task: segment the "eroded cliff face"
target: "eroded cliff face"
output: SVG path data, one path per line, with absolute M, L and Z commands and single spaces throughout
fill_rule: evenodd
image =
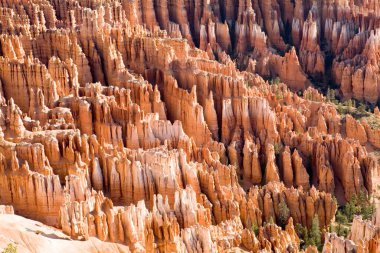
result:
M 329 45 L 336 55 L 333 65 L 361 69 L 340 57 L 348 53 L 362 56 L 366 52 L 375 52 L 368 46 L 353 46 L 348 37 L 338 41 L 336 33 L 347 30 L 347 37 L 359 20 L 366 31 L 375 27 L 377 22 L 368 24 L 368 17 L 376 14 L 372 1 L 355 8 L 352 2 L 270 1 L 168 1 L 164 0 L 80 1 L 76 0 L 34 1 L 0 1 L 0 127 L 0 204 L 12 206 L 16 214 L 59 228 L 73 239 L 89 239 L 96 237 L 102 241 L 122 244 L 133 252 L 215 252 L 241 249 L 256 252 L 299 252 L 299 239 L 293 227 L 296 223 L 310 228 L 313 217 L 318 217 L 321 227 L 326 228 L 334 219 L 338 203 L 343 204 L 354 194 L 362 191 L 372 193 L 378 184 L 373 180 L 380 174 L 377 160 L 368 152 L 364 145 L 380 148 L 377 130 L 348 116 L 344 117 L 312 87 L 308 77 L 318 78 L 326 72 L 326 55 L 321 42 L 331 40 Z M 283 202 L 288 207 L 290 217 L 285 228 L 277 226 L 281 213 L 278 207 Z M 376 45 L 376 33 L 370 36 L 357 33 L 353 41 Z M 271 85 L 262 78 L 277 75 L 284 83 Z M 248 71 L 239 70 L 229 54 L 236 54 L 239 65 Z M 291 90 L 304 90 L 302 98 Z M 340 80 L 336 67 L 332 75 Z M 317 252 L 311 246 L 305 252 Z M 287 47 L 291 39 L 294 47 Z M 372 77 L 376 78 L 375 68 Z
M 326 233 L 325 244 L 322 252 L 327 253 L 336 252 L 340 252 L 344 253 L 349 252 L 378 252 L 380 249 L 380 226 L 378 222 L 375 217 L 372 221 L 363 221 L 360 216 L 356 216 L 353 221 L 350 234 L 347 239 L 342 237 L 338 237 L 335 233 L 332 234 Z M 375 216 L 379 216 L 379 211 Z
M 378 82 L 379 67 L 377 63 L 379 47 L 379 14 L 377 0 L 361 1 L 344 0 L 340 1 L 286 0 L 238 0 L 202 1 L 198 0 L 184 1 L 150 0 L 152 1 L 116 1 L 119 3 L 105 4 L 105 15 L 111 9 L 117 11 L 116 17 L 108 17 L 111 22 L 118 21 L 125 18 L 135 24 L 143 24 L 151 30 L 158 26 L 174 38 L 186 38 L 190 46 L 194 45 L 207 52 L 210 58 L 221 60 L 223 52 L 233 55 L 237 60 L 241 69 L 256 73 L 268 78 L 280 77 L 292 90 L 302 90 L 311 85 L 309 78 L 318 83 L 330 84 L 335 82 L 340 88 L 342 97 L 368 101 L 375 104 L 379 99 L 380 93 Z M 73 6 L 60 7 L 55 0 L 53 6 L 59 9 L 57 22 L 61 21 L 72 26 L 79 23 L 72 11 Z M 99 7 L 99 3 L 87 3 L 82 5 L 88 7 Z

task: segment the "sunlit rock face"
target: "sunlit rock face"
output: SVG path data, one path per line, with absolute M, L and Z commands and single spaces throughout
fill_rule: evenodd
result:
M 379 19 L 377 1 L 225 0 L 194 1 L 174 0 L 53 0 L 0 0 L 0 220 L 5 220 L 0 229 L 0 248 L 14 241 L 22 252 L 67 252 L 70 248 L 75 252 L 299 252 L 300 240 L 295 230 L 296 223 L 310 228 L 315 216 L 324 232 L 333 221 L 338 207 L 359 192 L 376 193 L 380 173 L 377 159 L 373 154 L 380 146 L 379 129 L 364 121 L 340 114 L 335 106 L 313 87 L 316 83 L 331 82 L 338 85 L 341 96 L 376 103 L 380 94 L 378 83 Z M 325 233 L 325 252 L 376 252 L 379 242 L 377 215 L 371 225 L 356 217 L 348 240 Z M 282 213 L 279 204 L 288 206 L 289 214 L 286 224 L 280 224 Z M 317 252 L 316 247 L 308 247 L 305 252 Z

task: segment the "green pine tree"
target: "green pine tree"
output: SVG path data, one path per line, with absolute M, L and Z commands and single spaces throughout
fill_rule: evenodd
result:
M 315 216 L 312 221 L 312 225 L 310 229 L 307 234 L 307 238 L 306 236 L 305 241 L 306 246 L 313 245 L 311 246 L 316 246 L 320 251 L 322 248 L 321 237 L 321 233 L 320 229 L 318 216 Z
M 285 227 L 285 226 L 287 223 L 290 216 L 290 211 L 286 203 L 282 200 L 279 205 L 278 208 L 279 208 L 279 212 L 278 219 L 280 226 Z

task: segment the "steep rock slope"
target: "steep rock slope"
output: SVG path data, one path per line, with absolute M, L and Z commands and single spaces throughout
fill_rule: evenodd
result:
M 371 156 L 364 145 L 379 147 L 376 129 L 339 114 L 333 104 L 312 88 L 308 76 L 316 78 L 325 72 L 325 55 L 318 43 L 327 36 L 318 32 L 331 8 L 342 5 L 324 1 L 322 6 L 300 1 L 216 1 L 80 1 L 74 0 L 0 1 L 1 10 L 0 61 L 0 204 L 12 205 L 16 214 L 59 228 L 73 239 L 98 240 L 109 242 L 101 247 L 129 250 L 133 252 L 213 252 L 237 249 L 267 252 L 299 251 L 299 239 L 293 228 L 296 223 L 310 228 L 313 217 L 318 217 L 321 227 L 325 228 L 333 221 L 338 203 L 344 203 L 354 194 L 363 191 L 372 193 L 377 185 L 373 181 L 373 175 L 380 175 L 377 160 Z M 287 51 L 284 20 L 292 21 L 292 35 L 295 47 Z M 278 226 L 281 214 L 279 203 L 285 203 L 289 210 L 288 224 L 282 228 Z M 284 83 L 271 85 L 262 78 L 278 74 Z M 247 66 L 247 71 L 239 70 L 228 54 L 236 54 L 238 65 Z M 369 5 L 352 11 L 363 12 L 374 7 Z M 291 89 L 304 91 L 302 97 Z M 305 252 L 316 252 L 311 246 Z M 285 55 L 278 54 L 273 48 L 282 51 Z

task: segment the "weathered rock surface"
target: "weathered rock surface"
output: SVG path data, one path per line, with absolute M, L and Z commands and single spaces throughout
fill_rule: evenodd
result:
M 18 224 L 8 238 L 16 240 L 27 253 L 36 242 L 36 236 L 22 230 L 20 222 L 25 222 L 25 228 L 35 229 L 29 220 L 9 214 L 14 213 L 60 229 L 53 232 L 58 238 L 74 238 L 73 249 L 79 251 L 130 252 L 226 252 L 242 250 L 256 252 L 299 252 L 300 241 L 293 227 L 298 223 L 309 228 L 316 215 L 323 230 L 334 220 L 337 204 L 343 204 L 359 191 L 374 193 L 378 184 L 373 175 L 380 175 L 378 161 L 364 145 L 376 150 L 380 147 L 379 130 L 350 116 L 343 117 L 313 86 L 309 78 L 322 82 L 330 72 L 335 82 L 340 85 L 343 96 L 376 102 L 380 93 L 377 87 L 377 40 L 378 12 L 374 1 L 366 1 L 357 6 L 355 1 L 259 1 L 239 0 L 206 1 L 126 0 L 114 1 L 42 0 L 0 1 L 0 206 L 0 213 L 5 213 Z M 378 239 L 373 229 L 356 219 L 349 239 L 364 249 L 377 249 Z M 351 243 L 327 233 L 325 251 L 351 250 Z M 70 242 L 56 242 L 54 238 L 45 238 L 37 248 L 42 252 L 51 252 L 50 244 L 69 248 Z M 278 206 L 284 202 L 289 209 L 288 225 L 282 228 L 270 222 L 278 223 L 281 215 Z M 0 225 L 0 233 L 8 233 L 10 228 L 8 223 L 3 231 Z M 43 233 L 49 234 L 52 228 L 44 227 Z M 317 252 L 311 246 L 305 252 Z M 365 238 L 364 244 L 357 238 Z
M 375 222 L 367 221 L 363 221 L 360 216 L 355 216 L 353 222 L 350 233 L 347 240 L 342 237 L 339 237 L 335 234 L 326 234 L 325 243 L 324 247 L 322 252 L 330 253 L 331 252 L 377 252 L 380 250 L 380 226 Z

